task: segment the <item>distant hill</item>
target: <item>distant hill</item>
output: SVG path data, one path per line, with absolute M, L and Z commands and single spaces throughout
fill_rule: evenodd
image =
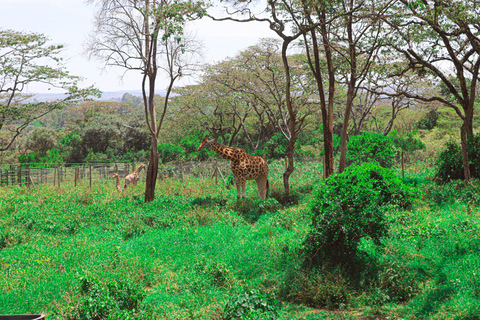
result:
M 142 90 L 120 90 L 122 91 L 103 92 L 101 97 L 94 99 L 100 101 L 105 101 L 120 102 L 122 98 L 125 93 L 129 93 L 129 94 L 141 97 L 142 95 Z M 35 99 L 41 102 L 62 99 L 66 94 L 58 93 L 39 93 L 35 95 Z M 159 91 L 155 92 L 161 96 L 166 96 L 166 90 L 158 90 Z

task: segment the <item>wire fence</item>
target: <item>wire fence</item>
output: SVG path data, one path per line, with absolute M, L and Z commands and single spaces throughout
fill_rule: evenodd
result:
M 0 164 L 0 186 L 5 186 L 24 185 L 33 186 L 43 184 L 50 184 L 60 186 L 64 184 L 70 184 L 76 186 L 79 181 L 86 181 L 92 186 L 92 181 L 106 179 L 110 179 L 117 172 L 121 179 L 129 174 L 139 167 L 140 163 L 95 163 L 89 164 L 67 163 L 41 163 L 16 163 L 14 164 Z M 167 178 L 178 178 L 183 180 L 186 176 L 203 177 L 210 177 L 225 182 L 230 172 L 230 162 L 225 159 L 218 160 L 197 162 L 183 162 L 164 164 L 160 164 L 157 177 L 159 180 Z M 307 165 L 312 171 L 313 175 L 323 175 L 323 159 L 307 159 L 295 162 L 296 170 L 301 172 L 305 170 Z M 286 161 L 282 160 L 269 161 L 270 171 L 269 176 L 281 176 L 285 169 Z M 140 180 L 143 180 L 148 166 L 146 166 L 144 171 L 140 171 Z

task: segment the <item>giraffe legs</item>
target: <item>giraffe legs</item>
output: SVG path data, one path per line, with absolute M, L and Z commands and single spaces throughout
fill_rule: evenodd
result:
M 268 181 L 265 177 L 261 176 L 259 177 L 258 177 L 254 180 L 256 181 L 259 193 L 259 197 L 263 199 L 266 199 L 268 188 Z
M 245 179 L 237 176 L 234 176 L 237 189 L 237 197 L 238 199 L 242 198 L 246 198 L 245 189 Z

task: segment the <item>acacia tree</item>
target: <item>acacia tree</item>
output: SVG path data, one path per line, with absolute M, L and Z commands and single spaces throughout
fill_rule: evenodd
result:
M 435 83 L 443 83 L 453 100 L 439 94 L 435 94 L 427 96 L 413 93 L 405 93 L 405 96 L 427 102 L 438 101 L 453 109 L 463 121 L 460 131 L 464 177 L 467 182 L 471 179 L 467 149 L 467 140 L 473 133 L 473 118 L 480 63 L 480 8 L 474 0 L 421 0 L 416 1 L 404 0 L 396 0 L 396 6 L 392 7 L 385 19 L 392 30 L 388 45 L 404 56 L 408 63 L 399 73 L 403 73 L 407 70 L 412 70 Z
M 288 196 L 290 191 L 289 178 L 295 168 L 294 163 L 295 144 L 297 140 L 297 111 L 292 101 L 292 84 L 291 67 L 287 53 L 292 44 L 303 35 L 316 27 L 316 24 L 309 24 L 301 17 L 302 8 L 298 8 L 296 0 L 268 0 L 264 12 L 268 12 L 269 16 L 254 13 L 249 6 L 252 1 L 244 1 L 232 0 L 231 3 L 238 8 L 227 17 L 219 18 L 210 15 L 211 18 L 218 21 L 227 20 L 242 22 L 249 22 L 253 21 L 262 22 L 267 22 L 270 29 L 276 33 L 281 39 L 281 47 L 280 54 L 284 71 L 285 79 L 285 97 L 284 99 L 288 116 L 290 120 L 288 124 L 290 135 L 287 152 L 288 165 L 283 175 L 284 189 L 285 196 Z
M 199 18 L 204 14 L 203 3 L 190 1 L 156 0 L 87 0 L 98 5 L 95 30 L 91 35 L 87 50 L 91 55 L 104 60 L 107 66 L 115 66 L 138 71 L 142 73 L 143 77 L 141 85 L 145 115 L 145 121 L 151 136 L 151 145 L 150 156 L 146 179 L 145 202 L 153 201 L 155 197 L 155 187 L 159 164 L 158 138 L 167 110 L 170 95 L 175 81 L 188 74 L 194 64 L 191 59 L 199 51 L 195 41 L 186 41 L 184 34 L 184 26 L 187 21 Z M 161 107 L 157 109 L 154 101 L 158 71 L 164 71 L 169 79 L 166 96 Z
M 79 89 L 77 85 L 79 78 L 69 74 L 62 65 L 60 55 L 63 45 L 49 45 L 47 37 L 41 34 L 19 32 L 11 30 L 0 30 L 0 130 L 5 132 L 0 141 L 0 152 L 7 150 L 12 146 L 16 138 L 21 135 L 30 123 L 39 119 L 54 110 L 63 108 L 86 98 L 90 95 L 99 96 L 99 91 L 93 88 Z M 25 93 L 30 84 L 44 84 L 50 87 L 60 88 L 66 91 L 64 98 L 46 102 L 37 102 L 33 95 Z
M 357 93 L 363 82 L 367 81 L 370 69 L 377 58 L 382 44 L 382 38 L 384 31 L 380 18 L 385 10 L 390 6 L 391 0 L 379 4 L 378 1 L 362 0 L 344 0 L 335 2 L 324 1 L 315 16 L 321 21 L 320 28 L 315 29 L 322 37 L 327 59 L 329 64 L 328 73 L 330 82 L 329 91 L 334 90 L 333 86 L 336 82 L 343 83 L 346 88 L 346 99 L 344 117 L 341 132 L 340 158 L 338 171 L 342 172 L 345 168 L 346 160 L 349 120 Z M 338 66 L 338 76 L 332 70 L 332 65 Z M 312 33 L 312 46 L 315 50 L 314 35 Z M 313 19 L 311 14 L 309 20 Z M 338 80 L 332 79 L 336 76 Z M 318 73 L 317 68 L 314 73 Z
M 204 76 L 202 82 L 196 85 L 192 85 L 179 88 L 175 91 L 176 96 L 174 100 L 176 106 L 178 106 L 176 117 L 173 121 L 177 122 L 183 120 L 191 125 L 193 119 L 196 126 L 201 127 L 214 137 L 221 137 L 226 145 L 232 145 L 236 136 L 242 128 L 242 123 L 249 114 L 250 110 L 242 98 L 232 94 L 222 86 L 211 80 L 209 76 Z M 211 68 L 207 68 L 207 73 L 211 72 Z
M 303 56 L 289 55 L 291 86 L 295 93 L 302 92 L 306 94 L 291 94 L 291 101 L 296 117 L 292 119 L 288 110 L 286 101 L 285 80 L 285 74 L 280 50 L 282 43 L 274 39 L 262 39 L 257 45 L 251 46 L 229 61 L 229 68 L 217 68 L 217 74 L 213 77 L 217 83 L 229 89 L 232 95 L 240 95 L 254 111 L 258 121 L 258 137 L 270 138 L 275 132 L 279 132 L 289 143 L 292 136 L 290 122 L 296 120 L 294 137 L 305 128 L 306 120 L 313 112 L 308 93 L 311 89 L 302 68 Z M 258 146 L 248 134 L 247 136 L 254 150 Z

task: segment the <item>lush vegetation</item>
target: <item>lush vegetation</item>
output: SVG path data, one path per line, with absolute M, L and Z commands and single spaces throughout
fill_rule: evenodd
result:
M 321 166 L 307 165 L 299 167 L 292 181 L 293 190 L 289 198 L 284 199 L 281 184 L 283 161 L 271 163 L 272 198 L 258 200 L 255 184 L 247 183 L 247 200 L 236 201 L 236 190 L 208 179 L 185 177 L 183 182 L 176 178 L 159 181 L 157 199 L 149 204 L 141 201 L 142 185 L 117 194 L 113 181 L 97 181 L 91 190 L 86 184 L 75 188 L 66 187 L 59 189 L 49 186 L 4 188 L 0 189 L 0 313 L 47 313 L 50 319 L 347 319 L 368 318 L 477 319 L 480 311 L 480 219 L 480 185 L 477 180 L 468 185 L 458 181 L 440 185 L 429 180 L 435 171 L 410 172 L 404 180 L 393 171 L 368 164 L 350 168 L 341 175 L 322 181 Z M 313 239 L 323 239 L 326 245 L 320 248 L 322 258 L 312 263 Z M 334 254 L 333 248 L 342 238 L 346 249 L 341 256 Z M 343 226 L 325 217 L 332 214 L 342 218 Z M 330 201 L 333 206 L 322 209 Z

